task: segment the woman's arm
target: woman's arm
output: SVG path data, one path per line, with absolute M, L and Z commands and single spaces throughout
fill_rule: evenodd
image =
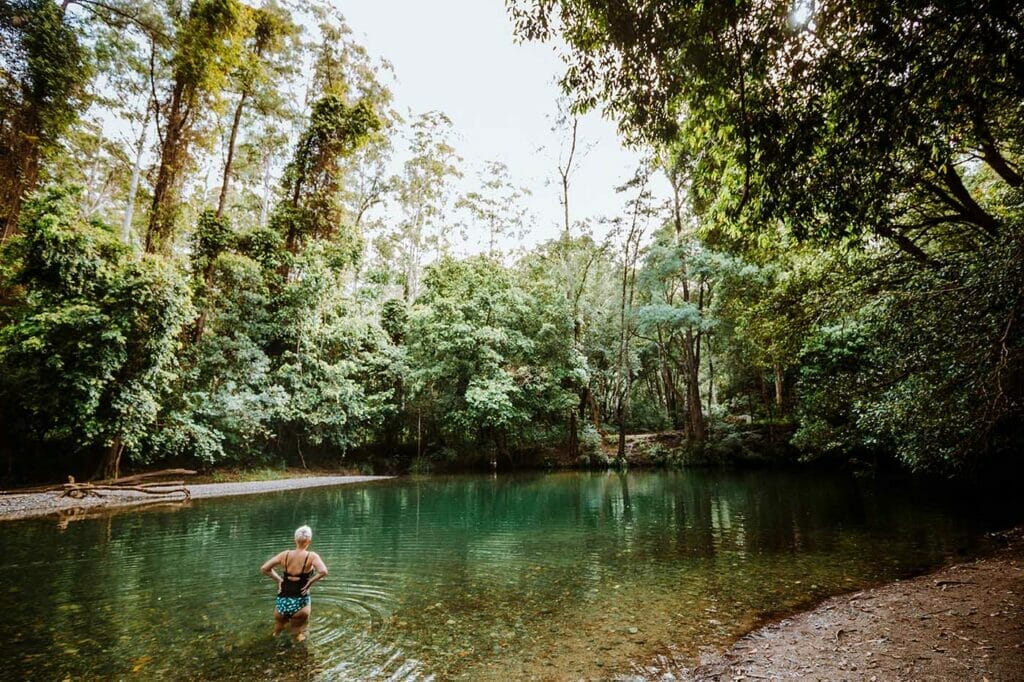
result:
M 314 583 L 328 576 L 328 569 L 318 554 L 314 552 L 310 552 L 312 559 L 312 565 L 316 570 L 316 574 L 310 579 L 302 593 L 304 595 L 308 594 L 309 589 Z
M 264 574 L 272 578 L 280 585 L 283 581 L 283 579 L 274 569 L 277 565 L 281 563 L 283 556 L 286 552 L 281 552 L 269 559 L 261 566 L 260 571 Z

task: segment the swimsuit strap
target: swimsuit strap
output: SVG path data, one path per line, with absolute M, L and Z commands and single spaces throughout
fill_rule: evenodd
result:
M 286 556 L 284 560 L 284 573 L 286 577 L 295 576 L 300 577 L 307 573 L 312 573 L 309 571 L 301 570 L 306 568 L 307 562 L 309 562 L 312 554 L 306 549 L 306 555 L 300 568 L 300 572 L 295 574 L 289 573 L 288 568 L 288 562 L 290 551 L 286 551 Z

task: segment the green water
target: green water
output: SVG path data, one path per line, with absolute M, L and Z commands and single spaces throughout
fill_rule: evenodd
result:
M 702 648 L 724 644 L 764 617 L 836 593 L 915 573 L 976 547 L 991 520 L 944 508 L 930 494 L 841 478 L 778 473 L 574 473 L 509 477 L 469 476 L 415 479 L 197 502 L 182 510 L 140 512 L 74 522 L 61 529 L 52 519 L 0 523 L 5 578 L 0 583 L 0 676 L 4 679 L 503 679 L 529 677 L 555 679 L 628 673 L 664 652 L 691 661 Z M 314 528 L 314 546 L 330 569 L 330 577 L 315 587 L 309 640 L 304 645 L 270 637 L 274 584 L 257 572 L 264 559 L 289 546 L 293 529 L 304 522 Z

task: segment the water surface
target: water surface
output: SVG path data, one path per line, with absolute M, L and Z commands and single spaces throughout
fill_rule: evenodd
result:
M 404 679 L 539 679 L 614 675 L 669 649 L 694 658 L 702 648 L 724 644 L 764 617 L 829 595 L 920 572 L 954 556 L 975 550 L 985 529 L 996 521 L 974 506 L 951 511 L 930 493 L 837 477 L 789 473 L 688 471 L 680 473 L 564 473 L 544 475 L 432 477 L 197 502 L 182 510 L 138 512 L 69 523 L 62 529 L 52 519 L 0 523 L 0 541 L 5 559 L 0 604 L 5 615 L 0 625 L 0 675 L 5 679 Z M 293 529 L 305 522 L 314 528 L 314 546 L 330 568 L 330 577 L 314 587 L 310 638 L 304 645 L 270 638 L 274 584 L 257 571 L 264 559 L 289 546 Z

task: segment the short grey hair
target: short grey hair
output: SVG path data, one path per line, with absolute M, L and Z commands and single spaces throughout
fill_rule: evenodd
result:
M 312 538 L 312 529 L 308 525 L 304 525 L 297 528 L 294 534 L 294 539 L 297 541 L 301 540 L 310 541 Z

